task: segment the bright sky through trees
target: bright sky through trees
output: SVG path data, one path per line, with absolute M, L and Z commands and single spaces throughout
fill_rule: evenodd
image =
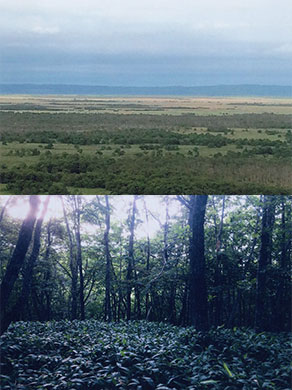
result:
M 162 204 L 162 198 L 158 196 L 144 196 L 143 198 L 150 213 L 148 227 L 147 225 L 144 207 L 144 203 L 142 199 L 137 201 L 137 206 L 139 214 L 138 217 L 141 221 L 136 230 L 137 238 L 146 237 L 148 230 L 150 238 L 154 237 L 160 228 L 158 221 L 154 217 L 158 218 L 162 224 L 165 222 L 165 210 Z M 123 221 L 127 219 L 133 196 L 110 196 L 110 202 L 114 209 L 113 210 L 112 221 L 114 222 Z M 16 219 L 24 219 L 28 212 L 29 209 L 28 196 L 13 196 L 13 203 L 8 207 L 7 211 L 10 216 Z M 59 196 L 55 195 L 51 197 L 45 219 L 46 222 L 51 218 L 62 219 L 63 217 L 62 204 Z M 179 203 L 173 199 L 176 197 L 169 197 L 174 200 L 171 204 L 169 212 L 170 216 L 174 216 L 180 213 L 181 207 Z M 82 228 L 86 227 L 91 233 L 97 228 L 85 223 Z M 96 196 L 82 196 L 82 199 L 86 202 L 93 200 Z M 0 204 L 3 205 L 9 196 L 0 196 Z M 47 196 L 41 196 L 41 201 L 43 206 L 44 201 Z M 41 214 L 42 206 L 39 211 L 39 215 Z

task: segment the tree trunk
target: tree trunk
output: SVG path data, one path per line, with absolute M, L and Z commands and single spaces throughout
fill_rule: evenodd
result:
M 122 287 L 122 244 L 122 238 L 120 241 L 120 245 L 121 251 L 119 257 L 119 272 L 118 291 L 118 313 L 117 318 L 118 316 L 118 321 L 120 321 L 122 313 L 123 296 Z
M 64 219 L 66 227 L 69 244 L 69 255 L 70 253 L 69 263 L 71 274 L 71 318 L 72 320 L 77 318 L 77 292 L 78 274 L 78 270 L 76 262 L 76 259 L 74 251 L 74 245 L 72 236 L 68 221 L 67 215 L 64 203 L 63 196 L 60 196 L 62 204 L 63 210 Z
M 109 321 L 108 322 L 112 321 L 111 295 L 111 263 L 109 246 L 109 242 L 110 220 L 110 209 L 108 196 L 106 194 L 105 198 L 106 204 L 106 209 L 105 222 L 106 226 L 104 234 L 104 241 L 106 260 L 106 269 L 105 284 L 106 288 L 105 301 L 105 321 Z
M 186 280 L 185 283 L 184 291 L 182 299 L 182 306 L 179 318 L 179 323 L 181 326 L 185 326 L 188 325 L 188 314 L 189 288 L 189 280 Z
M 215 293 L 214 304 L 214 322 L 215 326 L 221 325 L 222 321 L 222 304 L 223 300 L 222 281 L 222 272 L 221 270 L 222 266 L 220 252 L 222 241 L 223 226 L 225 207 L 225 197 L 223 194 L 222 203 L 222 208 L 219 229 L 217 227 L 216 222 L 216 218 L 214 217 L 215 228 L 216 240 L 216 261 L 215 265 L 214 284 Z M 213 198 L 213 205 L 216 212 L 215 203 Z
M 42 214 L 38 219 L 35 228 L 33 240 L 33 248 L 24 271 L 21 293 L 17 301 L 12 308 L 5 317 L 2 322 L 2 331 L 4 332 L 9 326 L 12 321 L 16 321 L 23 317 L 24 312 L 30 291 L 31 287 L 33 271 L 37 258 L 38 258 L 41 244 L 40 242 L 41 232 L 44 217 L 46 213 L 50 197 L 48 196 L 44 204 Z
M 256 298 L 255 325 L 255 331 L 264 331 L 268 329 L 267 296 L 267 267 L 270 261 L 271 253 L 271 247 L 272 225 L 274 218 L 273 196 L 264 196 L 263 201 L 262 229 L 261 232 L 261 243 L 258 266 L 257 275 Z
M 8 301 L 19 273 L 23 265 L 28 248 L 30 244 L 33 232 L 40 201 L 39 196 L 31 195 L 29 199 L 30 207 L 29 213 L 23 222 L 19 232 L 19 234 L 17 242 L 11 258 L 8 264 L 1 286 L 0 309 L 1 309 L 0 316 L 0 320 L 2 323 L 6 311 L 8 306 Z M 1 334 L 4 332 L 1 328 Z
M 48 268 L 47 269 L 45 276 L 46 283 L 46 287 L 47 287 L 45 292 L 46 302 L 46 320 L 49 321 L 51 320 L 51 306 L 52 292 L 49 288 L 48 290 L 48 285 L 50 282 L 52 276 L 51 275 L 51 265 L 49 261 L 49 259 L 51 248 L 52 243 L 51 232 L 51 221 L 50 219 L 47 229 L 47 245 L 44 258 L 45 262 L 46 263 Z
M 127 320 L 129 321 L 131 318 L 131 303 L 132 281 L 133 264 L 134 258 L 134 234 L 135 224 L 136 206 L 136 202 L 137 196 L 134 196 L 133 202 L 132 211 L 130 222 L 130 233 L 129 244 L 128 257 L 127 278 Z
M 147 230 L 147 238 L 146 257 L 146 273 L 147 277 L 149 276 L 150 264 L 150 259 L 151 249 L 150 245 L 149 228 L 149 214 L 148 210 L 146 206 L 145 198 L 143 198 L 145 215 L 146 216 Z M 149 313 L 150 307 L 150 300 L 149 291 L 148 288 L 146 292 L 145 303 L 145 319 L 147 320 L 149 316 L 150 312 Z
M 190 293 L 189 301 L 190 319 L 192 325 L 199 331 L 205 331 L 209 329 L 208 320 L 207 293 L 205 274 L 204 236 L 204 220 L 208 195 L 192 195 L 190 199 L 190 226 L 191 230 L 190 239 Z
M 289 298 L 289 277 L 286 276 L 290 274 L 289 269 L 289 262 L 291 247 L 292 226 L 291 215 L 291 208 L 288 204 L 286 207 L 284 195 L 281 198 L 281 229 L 282 233 L 281 242 L 281 254 L 279 263 L 280 279 L 278 280 L 276 298 L 276 304 L 274 316 L 275 331 L 289 331 L 290 325 L 291 325 L 289 313 L 285 308 L 289 307 L 289 302 L 287 302 L 287 295 Z
M 82 253 L 81 240 L 80 229 L 80 225 L 81 203 L 81 199 L 78 195 L 74 197 L 75 215 L 75 235 L 76 239 L 77 255 L 77 264 L 79 271 L 79 279 L 80 283 L 79 290 L 80 314 L 80 318 L 81 320 L 85 320 L 85 315 L 84 292 L 84 278 L 83 274 Z

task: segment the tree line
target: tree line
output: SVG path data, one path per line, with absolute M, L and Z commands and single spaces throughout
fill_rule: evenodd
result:
M 112 196 L 45 196 L 31 195 L 3 197 L 0 216 L 1 242 L 0 250 L 1 262 L 1 334 L 5 331 L 12 321 L 25 320 L 47 321 L 51 320 L 95 318 L 109 322 L 122 320 L 143 319 L 150 321 L 168 322 L 177 325 L 193 325 L 196 329 L 204 331 L 216 326 L 237 327 L 250 327 L 260 331 L 289 331 L 291 323 L 291 278 L 292 196 L 214 196 L 209 195 L 173 196 L 155 196 L 160 207 L 152 208 L 153 197 L 135 195 L 130 197 Z M 21 221 L 10 214 L 18 201 L 29 203 L 28 215 Z M 48 210 L 59 208 L 59 214 Z M 122 210 L 118 216 L 116 210 Z
M 75 153 L 52 154 L 48 149 L 48 155 L 41 155 L 39 162 L 30 164 L 22 163 L 16 166 L 0 168 L 0 182 L 5 185 L 4 190 L 13 194 L 77 194 L 81 192 L 89 192 L 89 188 L 98 192 L 105 191 L 110 194 L 170 194 L 195 193 L 256 194 L 260 193 L 271 194 L 291 194 L 291 178 L 292 171 L 290 162 L 283 159 L 264 159 L 258 156 L 234 158 L 234 153 L 230 152 L 225 156 L 216 155 L 216 158 L 186 156 L 182 154 L 173 154 L 166 152 L 163 156 L 157 151 L 152 151 L 146 156 L 141 153 L 131 156 L 116 157 L 91 155 Z

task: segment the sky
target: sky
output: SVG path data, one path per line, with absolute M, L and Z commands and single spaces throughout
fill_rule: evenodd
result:
M 135 231 L 137 239 L 146 238 L 148 234 L 151 239 L 157 234 L 161 227 L 158 221 L 159 220 L 161 224 L 165 224 L 165 205 L 162 196 L 148 195 L 138 199 L 136 204 L 138 212 L 138 217 L 140 221 Z M 127 220 L 133 200 L 133 195 L 116 195 L 109 198 L 112 207 L 111 222 L 119 224 Z M 13 196 L 13 203 L 7 207 L 7 212 L 9 216 L 22 221 L 27 215 L 29 211 L 29 207 L 28 196 Z M 45 221 L 54 218 L 63 220 L 63 213 L 62 204 L 59 196 L 55 195 L 50 197 L 50 199 L 47 212 L 45 216 Z M 181 204 L 175 198 L 175 196 L 169 196 L 169 217 L 173 218 L 181 212 Z M 94 225 L 83 223 L 82 226 L 83 231 L 92 234 L 100 227 Z M 41 201 L 41 205 L 39 209 L 38 217 L 41 215 L 44 202 L 47 196 L 40 196 Z M 0 206 L 4 205 L 7 200 L 11 197 L 4 195 L 0 197 Z M 95 196 L 85 195 L 82 199 L 87 203 L 93 200 Z M 148 222 L 145 213 L 143 198 L 145 200 L 146 206 L 149 211 Z
M 186 86 L 232 84 L 247 84 L 292 85 L 292 36 L 291 32 L 292 20 L 292 0 L 114 0 L 0 0 L 0 83 L 36 83 L 123 86 L 162 86 L 179 85 Z

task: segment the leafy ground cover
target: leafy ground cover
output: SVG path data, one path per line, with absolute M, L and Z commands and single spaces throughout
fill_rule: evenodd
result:
M 256 333 L 250 330 L 230 329 L 218 328 L 207 333 L 198 333 L 192 328 L 182 328 L 160 323 L 151 323 L 143 321 L 124 322 L 107 324 L 93 320 L 85 321 L 67 321 L 40 323 L 36 322 L 19 322 L 11 326 L 1 339 L 2 359 L 2 389 L 115 389 L 165 390 L 174 389 L 202 390 L 206 389 L 243 390 L 263 389 L 290 390 L 290 363 L 291 341 L 289 334 Z

